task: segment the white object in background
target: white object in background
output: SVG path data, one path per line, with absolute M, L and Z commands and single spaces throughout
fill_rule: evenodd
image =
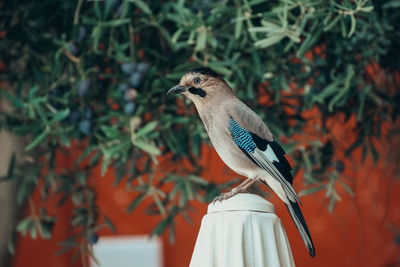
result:
M 208 213 L 203 218 L 190 264 L 190 267 L 286 267 L 295 266 L 289 242 L 284 229 L 280 220 L 275 213 L 274 206 L 263 198 L 253 194 L 237 194 L 231 198 L 208 206 Z
M 97 265 L 92 259 L 90 265 L 92 267 L 163 267 L 162 250 L 162 241 L 158 238 L 153 238 L 151 239 L 147 236 L 113 236 L 111 237 L 100 237 L 99 241 L 94 246 L 93 244 L 94 253 L 100 265 Z

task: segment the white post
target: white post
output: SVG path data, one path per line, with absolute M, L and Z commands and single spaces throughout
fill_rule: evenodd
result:
M 292 254 L 288 240 L 280 219 L 276 216 L 274 205 L 256 194 L 238 194 L 227 200 L 208 205 L 208 213 L 203 218 L 189 267 L 290 267 L 295 266 Z

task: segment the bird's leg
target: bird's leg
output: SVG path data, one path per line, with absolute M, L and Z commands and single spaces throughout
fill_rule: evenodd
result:
M 213 203 L 217 202 L 215 201 L 220 201 L 228 199 L 239 193 L 245 192 L 247 189 L 257 181 L 258 181 L 258 178 L 252 179 L 253 178 L 248 178 L 236 187 L 231 190 L 231 191 L 227 193 L 223 193 L 219 196 L 215 198 L 214 197 Z

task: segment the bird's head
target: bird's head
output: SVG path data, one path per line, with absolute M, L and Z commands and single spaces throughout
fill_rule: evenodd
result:
M 232 90 L 222 78 L 221 76 L 211 69 L 206 67 L 200 67 L 191 70 L 184 74 L 181 79 L 179 84 L 175 86 L 168 90 L 167 94 L 182 94 L 184 95 L 194 102 L 196 106 L 200 104 L 204 103 L 212 99 L 216 96 L 232 95 Z

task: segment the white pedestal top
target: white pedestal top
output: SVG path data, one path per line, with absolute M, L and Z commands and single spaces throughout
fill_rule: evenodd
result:
M 295 266 L 290 247 L 286 234 L 279 218 L 276 216 L 274 207 L 272 204 L 261 197 L 253 194 L 238 194 L 227 200 L 208 205 L 208 214 L 203 217 L 202 222 L 190 264 L 190 267 L 289 267 Z
M 274 205 L 263 198 L 257 195 L 253 194 L 242 193 L 236 195 L 233 197 L 223 201 L 217 201 L 214 205 L 213 203 L 209 204 L 208 209 L 208 214 L 211 213 L 223 211 L 254 211 L 271 213 L 275 213 Z

